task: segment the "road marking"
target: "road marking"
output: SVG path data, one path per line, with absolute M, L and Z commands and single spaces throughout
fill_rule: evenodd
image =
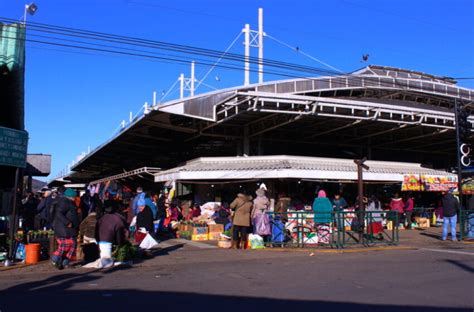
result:
M 422 248 L 419 250 L 423 250 L 435 252 L 447 253 L 456 254 L 460 254 L 474 256 L 474 252 L 457 251 L 453 250 L 448 250 L 436 249 Z

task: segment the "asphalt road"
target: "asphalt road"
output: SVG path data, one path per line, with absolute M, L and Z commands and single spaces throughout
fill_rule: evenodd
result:
M 474 249 L 451 250 L 447 249 L 392 250 L 355 253 L 317 253 L 312 257 L 308 251 L 281 252 L 277 251 L 237 251 L 214 249 L 201 249 L 176 243 L 168 246 L 154 258 L 130 267 L 118 267 L 102 271 L 95 271 L 78 268 L 58 271 L 48 265 L 0 272 L 0 312 L 43 311 L 136 311 L 140 310 L 173 311 L 258 311 L 414 311 L 474 311 Z

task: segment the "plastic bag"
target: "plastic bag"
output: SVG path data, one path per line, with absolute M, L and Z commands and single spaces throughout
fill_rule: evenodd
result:
M 15 258 L 19 260 L 24 260 L 25 258 L 25 245 L 22 243 L 18 243 L 15 254 Z
M 254 223 L 255 233 L 259 235 L 270 235 L 272 234 L 270 220 L 269 216 L 266 214 L 256 214 L 254 218 Z
M 264 247 L 264 243 L 263 239 L 260 235 L 256 234 L 249 234 L 249 241 L 251 249 L 263 249 Z
M 157 246 L 158 244 L 154 238 L 149 234 L 147 234 L 140 244 L 139 247 L 143 249 L 151 249 Z

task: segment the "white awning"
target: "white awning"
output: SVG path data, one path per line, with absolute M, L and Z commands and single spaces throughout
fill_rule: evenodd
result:
M 326 180 L 353 181 L 357 180 L 357 166 L 352 159 L 344 159 L 294 156 L 281 155 L 277 156 L 226 157 L 218 157 L 200 158 L 188 161 L 185 165 L 154 174 L 155 182 L 174 181 L 209 180 L 230 180 L 275 179 L 287 178 L 315 180 Z M 454 175 L 442 170 L 436 170 L 422 167 L 421 164 L 413 163 L 378 161 L 366 161 L 365 164 L 370 167 L 368 171 L 364 170 L 363 177 L 365 181 L 394 182 L 402 182 L 404 175 L 408 174 L 454 176 Z

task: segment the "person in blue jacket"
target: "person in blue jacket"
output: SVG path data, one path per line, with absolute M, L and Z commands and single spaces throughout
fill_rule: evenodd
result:
M 318 193 L 318 197 L 314 200 L 313 204 L 314 218 L 314 222 L 317 224 L 330 223 L 332 222 L 332 218 L 333 206 L 330 201 L 326 196 L 326 192 L 324 190 L 320 190 Z

